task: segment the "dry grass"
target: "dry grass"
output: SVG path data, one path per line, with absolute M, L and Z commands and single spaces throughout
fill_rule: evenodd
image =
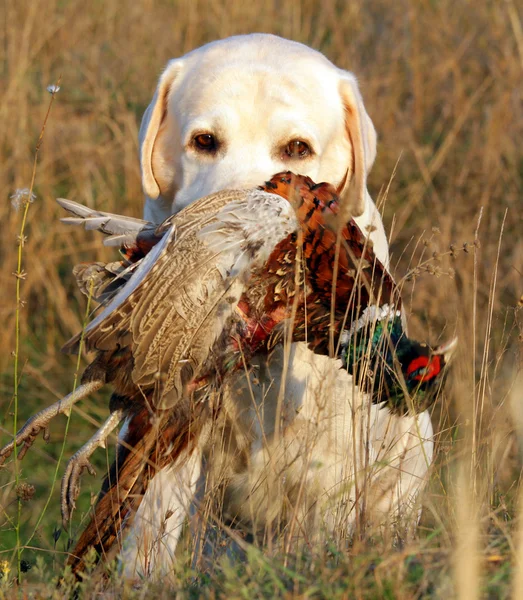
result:
M 75 363 L 59 353 L 60 345 L 81 327 L 84 304 L 70 274 L 73 263 L 107 254 L 93 237 L 61 226 L 54 197 L 63 196 L 107 210 L 139 216 L 142 200 L 137 151 L 137 126 L 164 62 L 212 39 L 253 31 L 271 32 L 309 44 L 358 75 L 366 104 L 379 133 L 378 157 L 369 185 L 376 199 L 395 171 L 384 208 L 384 220 L 391 233 L 393 262 L 398 275 L 435 252 L 435 258 L 407 284 L 411 333 L 432 340 L 458 330 L 462 346 L 446 401 L 437 407 L 434 418 L 441 434 L 437 464 L 426 502 L 419 541 L 407 549 L 387 554 L 374 549 L 353 549 L 349 557 L 332 553 L 320 564 L 309 562 L 286 569 L 253 555 L 247 567 L 224 566 L 214 580 L 194 579 L 188 571 L 179 576 L 184 595 L 260 596 L 302 597 L 307 589 L 323 597 L 381 597 L 458 596 L 462 598 L 509 596 L 511 564 L 519 565 L 514 598 L 523 588 L 523 538 L 513 525 L 519 480 L 519 464 L 512 430 L 523 432 L 523 378 L 516 375 L 521 365 L 522 318 L 516 307 L 523 291 L 523 154 L 520 147 L 523 136 L 523 13 L 515 2 L 448 0 L 411 2 L 286 0 L 268 4 L 220 0 L 114 1 L 86 3 L 54 0 L 6 1 L 2 4 L 0 106 L 0 187 L 3 191 L 0 216 L 4 240 L 0 252 L 0 317 L 3 351 L 0 356 L 0 444 L 4 443 L 12 429 L 13 363 L 10 353 L 15 347 L 15 278 L 20 220 L 7 198 L 16 189 L 30 186 L 35 145 L 50 98 L 45 87 L 62 75 L 62 88 L 54 105 L 39 156 L 34 190 L 38 199 L 29 209 L 21 294 L 27 305 L 21 310 L 19 420 L 71 390 Z M 35 533 L 30 545 L 44 551 L 24 550 L 24 561 L 43 557 L 48 573 L 30 573 L 30 580 L 43 582 L 60 572 L 66 545 L 52 536 L 59 519 L 56 489 L 48 510 L 37 529 L 61 447 L 58 441 L 44 447 L 40 441 L 22 464 L 20 479 L 36 486 L 35 496 L 22 506 L 20 536 L 23 544 Z M 0 479 L 0 559 L 12 560 L 15 541 L 13 529 L 3 517 L 17 518 L 12 470 Z M 73 415 L 65 455 L 70 456 L 104 418 L 106 402 L 90 401 Z M 89 506 L 89 487 L 95 493 L 99 482 L 84 478 L 79 514 Z M 53 440 L 60 440 L 60 424 L 53 425 Z M 98 457 L 101 472 L 108 458 Z

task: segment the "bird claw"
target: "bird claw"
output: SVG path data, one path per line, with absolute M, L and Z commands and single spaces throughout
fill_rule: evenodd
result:
M 26 442 L 24 442 L 24 444 L 17 454 L 18 459 L 21 460 L 24 458 L 27 452 L 34 442 L 34 438 L 33 438 L 30 443 Z
M 68 462 L 65 473 L 62 480 L 61 493 L 61 501 L 62 521 L 65 528 L 70 520 L 73 511 L 76 507 L 76 500 L 80 492 L 80 478 L 86 469 L 90 475 L 95 476 L 96 472 L 89 459 L 97 447 L 105 447 L 105 443 L 107 438 L 116 427 L 121 420 L 123 415 L 123 410 L 120 409 L 113 412 L 91 439 L 81 448 L 74 455 Z
M 100 380 L 92 380 L 81 385 L 75 390 L 63 398 L 32 416 L 16 434 L 11 442 L 0 449 L 0 466 L 4 464 L 7 459 L 13 452 L 15 448 L 23 444 L 23 446 L 17 454 L 18 459 L 22 459 L 34 442 L 39 433 L 43 430 L 43 438 L 47 443 L 50 438 L 49 424 L 53 418 L 60 414 L 70 414 L 71 408 L 76 402 L 97 390 L 104 385 L 104 381 Z
M 44 430 L 44 439 L 48 442 L 50 435 L 48 425 L 51 419 L 55 416 L 54 411 L 48 411 L 56 405 L 54 405 L 30 418 L 22 428 L 17 433 L 13 440 L 0 450 L 0 465 L 3 465 L 12 453 L 16 447 L 23 445 L 17 453 L 18 459 L 22 459 L 33 444 L 40 432 Z
M 84 447 L 77 452 L 69 461 L 64 475 L 62 481 L 61 504 L 63 526 L 66 527 L 76 506 L 76 501 L 80 492 L 80 479 L 85 470 L 92 476 L 96 476 L 96 471 L 89 459 L 89 457 L 94 449 L 89 447 Z

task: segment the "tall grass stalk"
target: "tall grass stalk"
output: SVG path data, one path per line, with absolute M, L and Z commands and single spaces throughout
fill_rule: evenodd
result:
M 58 92 L 61 80 L 61 75 L 56 84 L 48 88 L 51 96 L 35 148 L 30 186 L 28 190 L 21 193 L 23 212 L 18 238 L 17 268 L 14 274 L 16 281 L 15 333 L 15 349 L 13 353 L 14 361 L 13 402 L 14 406 L 13 429 L 13 439 L 18 431 L 18 395 L 20 376 L 20 316 L 24 303 L 21 297 L 21 284 L 27 275 L 23 268 L 23 251 L 27 238 L 25 234 L 29 207 L 32 202 L 38 161 L 38 156 L 43 142 L 44 134 L 56 93 Z M 18 581 L 21 581 L 21 556 L 23 548 L 20 543 L 20 524 L 22 500 L 18 497 L 18 504 L 17 515 L 15 524 L 17 568 Z M 14 448 L 15 476 L 15 483 L 18 490 L 20 478 L 20 471 L 17 461 L 18 449 L 15 443 Z

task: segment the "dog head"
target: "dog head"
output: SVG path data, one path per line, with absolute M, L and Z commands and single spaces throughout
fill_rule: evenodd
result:
M 376 132 L 366 111 L 354 75 L 337 68 L 319 53 L 301 44 L 267 34 L 251 34 L 213 42 L 169 63 L 161 76 L 153 99 L 145 113 L 140 131 L 141 163 L 143 187 L 146 197 L 145 217 L 157 222 L 203 196 L 227 188 L 239 188 L 257 186 L 278 171 L 289 170 L 309 176 L 316 181 L 330 181 L 346 198 L 351 215 L 358 216 L 364 212 L 367 201 L 366 180 L 376 154 Z

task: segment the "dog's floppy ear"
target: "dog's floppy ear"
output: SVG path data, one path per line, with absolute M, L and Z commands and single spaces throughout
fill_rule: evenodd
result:
M 367 176 L 374 162 L 376 155 L 376 144 L 377 138 L 375 129 L 371 120 L 364 107 L 363 101 L 355 77 L 345 72 L 340 81 L 339 89 L 344 111 L 346 133 L 349 139 L 352 149 L 352 163 L 348 168 L 346 177 L 340 195 L 346 203 L 347 209 L 354 217 L 362 215 L 365 209 L 367 189 Z
M 155 171 L 154 148 L 163 123 L 167 115 L 169 95 L 182 67 L 182 62 L 179 58 L 170 61 L 160 78 L 153 99 L 144 114 L 139 132 L 140 152 L 140 160 L 142 175 L 142 184 L 144 192 L 148 198 L 155 200 L 160 196 L 162 190 L 158 172 Z

